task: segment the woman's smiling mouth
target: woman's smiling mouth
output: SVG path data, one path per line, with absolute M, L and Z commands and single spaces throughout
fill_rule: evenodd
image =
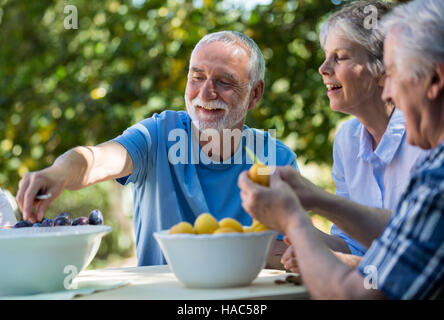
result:
M 335 94 L 339 92 L 342 88 L 342 86 L 338 84 L 333 84 L 327 83 L 329 84 L 326 84 L 327 89 L 327 93 L 328 95 L 333 94 Z

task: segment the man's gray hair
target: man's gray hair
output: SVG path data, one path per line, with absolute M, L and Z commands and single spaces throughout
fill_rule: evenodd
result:
M 381 29 L 386 33 L 393 33 L 397 40 L 397 45 L 395 49 L 395 61 L 397 70 L 402 70 L 403 74 L 408 78 L 417 80 L 432 73 L 437 63 L 444 63 L 444 0 L 415 0 L 415 1 L 397 6 L 393 11 L 382 20 L 381 25 Z
M 320 44 L 324 50 L 328 35 L 334 32 L 345 38 L 358 44 L 366 50 L 369 58 L 367 65 L 368 69 L 375 78 L 377 78 L 384 74 L 383 53 L 384 34 L 377 28 L 377 24 L 381 17 L 391 9 L 391 4 L 380 1 L 357 1 L 345 7 L 331 16 L 322 24 L 320 32 Z M 373 23 L 367 23 L 368 20 L 374 18 Z M 374 17 L 370 15 L 375 14 L 377 15 Z
M 248 49 L 249 59 L 249 66 L 250 86 L 252 86 L 261 80 L 264 81 L 265 69 L 265 60 L 263 55 L 261 51 L 255 42 L 249 37 L 242 33 L 235 31 L 221 31 L 205 35 L 196 45 L 193 51 L 191 56 L 193 56 L 195 52 L 201 45 L 206 44 L 213 42 L 220 42 L 224 43 L 228 45 L 234 45 L 244 49 Z

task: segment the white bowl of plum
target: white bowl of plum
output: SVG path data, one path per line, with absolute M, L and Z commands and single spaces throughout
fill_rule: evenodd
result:
M 29 295 L 70 289 L 73 278 L 88 266 L 95 256 L 100 246 L 102 237 L 111 231 L 111 227 L 103 225 L 103 214 L 98 210 L 93 210 L 88 217 L 81 217 L 73 220 L 69 214 L 65 212 L 60 213 L 53 219 L 45 219 L 34 224 L 27 221 L 20 221 L 14 227 L 0 230 L 0 296 L 6 296 Z

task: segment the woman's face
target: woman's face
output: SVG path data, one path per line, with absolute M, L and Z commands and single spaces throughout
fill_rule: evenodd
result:
M 328 35 L 324 46 L 325 60 L 318 70 L 322 76 L 324 84 L 327 86 L 327 92 L 330 102 L 330 106 L 332 110 L 355 115 L 362 111 L 359 106 L 363 106 L 377 99 L 381 99 L 381 88 L 378 84 L 378 80 L 371 74 L 366 65 L 368 61 L 368 54 L 364 48 L 356 43 L 349 40 L 338 34 L 332 30 Z

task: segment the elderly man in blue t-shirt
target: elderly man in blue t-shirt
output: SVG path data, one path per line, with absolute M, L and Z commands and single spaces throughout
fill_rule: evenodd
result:
M 57 158 L 53 165 L 43 170 L 27 174 L 22 180 L 16 197 L 24 218 L 32 221 L 41 220 L 45 211 L 54 199 L 65 189 L 79 189 L 104 180 L 115 179 L 122 184 L 132 183 L 134 198 L 134 222 L 137 245 L 138 265 L 164 264 L 165 260 L 159 247 L 152 236 L 153 232 L 169 228 L 180 221 L 193 222 L 200 213 L 209 212 L 217 218 L 233 217 L 245 225 L 251 224 L 251 217 L 242 209 L 237 179 L 240 172 L 249 168 L 253 162 L 246 152 L 246 145 L 253 149 L 260 161 L 269 165 L 290 165 L 297 169 L 296 156 L 290 149 L 266 132 L 250 128 L 244 125 L 247 112 L 256 106 L 263 96 L 265 64 L 263 55 L 253 40 L 238 32 L 225 31 L 207 35 L 199 41 L 191 55 L 185 97 L 187 112 L 164 111 L 140 122 L 127 129 L 123 134 L 110 141 L 91 147 L 76 147 Z M 283 252 L 285 245 L 277 239 L 269 256 L 269 266 L 279 266 L 273 264 L 278 254 Z M 53 195 L 50 199 L 36 202 L 34 197 L 42 190 Z

